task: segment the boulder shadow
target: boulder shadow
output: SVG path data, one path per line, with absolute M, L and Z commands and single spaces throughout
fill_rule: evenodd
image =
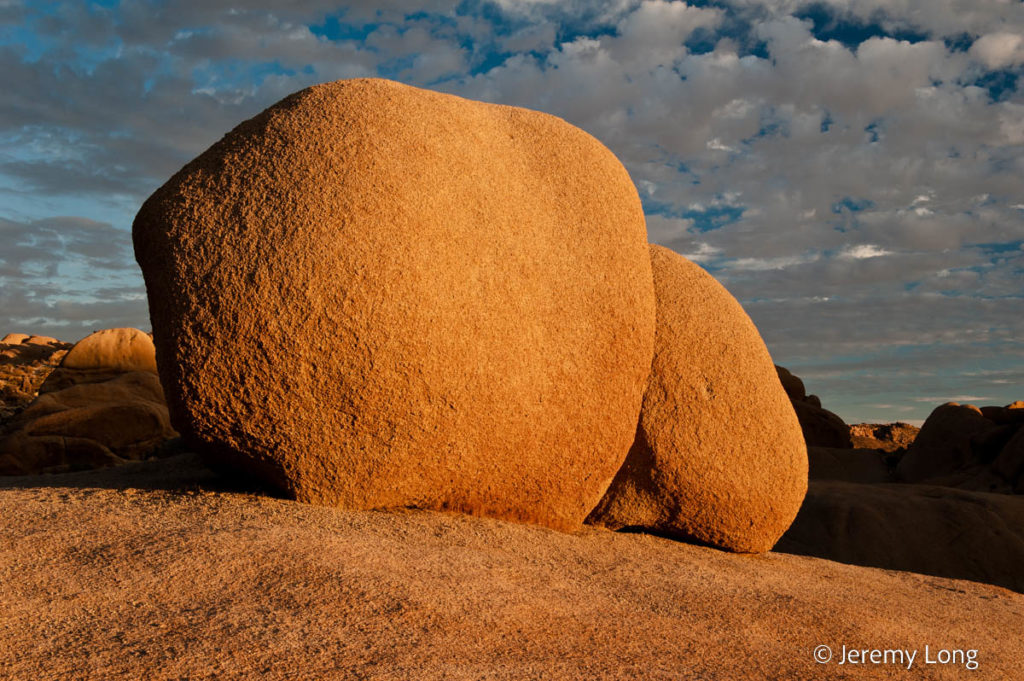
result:
M 91 488 L 119 490 L 130 489 L 184 492 L 208 491 L 241 493 L 280 498 L 288 498 L 283 492 L 257 479 L 235 471 L 229 472 L 209 467 L 201 454 L 185 449 L 178 439 L 168 443 L 152 457 L 141 461 L 131 461 L 121 465 L 103 468 L 19 476 L 0 476 L 0 489 L 59 488 L 87 489 Z

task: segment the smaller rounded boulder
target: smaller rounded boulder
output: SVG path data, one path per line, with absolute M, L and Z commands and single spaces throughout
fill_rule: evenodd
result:
M 588 522 L 616 529 L 627 527 L 643 529 L 739 552 L 768 551 L 793 521 L 806 493 L 808 468 L 807 452 L 800 426 L 758 331 L 737 301 L 704 270 L 668 249 L 651 245 L 657 321 L 654 358 L 632 450 Z
M 932 478 L 943 477 L 980 463 L 972 445 L 972 438 L 977 438 L 996 428 L 996 424 L 985 417 L 980 409 L 973 405 L 948 402 L 935 408 L 926 420 L 916 438 L 900 461 L 897 471 L 901 481 L 916 483 Z
M 144 371 L 157 372 L 154 343 L 149 334 L 134 328 L 117 328 L 98 331 L 87 336 L 74 345 L 64 358 L 61 367 L 66 369 L 89 370 Z

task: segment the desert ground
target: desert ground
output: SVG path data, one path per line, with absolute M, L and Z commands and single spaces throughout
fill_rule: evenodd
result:
M 1013 679 L 1023 654 L 1024 596 L 998 586 L 781 553 L 741 555 L 649 535 L 590 528 L 571 533 L 489 519 L 426 511 L 352 512 L 304 504 L 229 486 L 191 454 L 96 471 L 7 478 L 0 493 L 4 525 L 0 555 L 5 607 L 0 622 L 0 673 L 11 679 L 124 678 L 178 679 L 313 678 L 409 679 L 690 678 L 836 678 Z M 911 670 L 897 665 L 818 665 L 812 656 L 817 647 L 896 648 L 920 651 Z M 925 644 L 935 659 L 939 650 L 976 651 L 977 669 L 923 662 Z

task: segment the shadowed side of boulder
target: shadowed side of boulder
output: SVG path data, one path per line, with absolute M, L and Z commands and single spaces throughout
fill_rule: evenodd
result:
M 972 405 L 961 405 L 952 401 L 935 408 L 922 426 L 921 430 L 901 460 L 897 469 L 901 480 L 913 482 L 949 475 L 977 463 L 971 440 L 975 437 L 982 436 L 996 428 L 995 424 L 984 416 L 979 408 Z
M 981 493 L 936 486 L 901 484 L 870 485 L 812 479 L 804 504 L 792 526 L 776 547 L 777 551 L 815 556 L 845 563 L 979 581 L 1024 592 L 1024 496 Z
M 792 405 L 795 411 L 808 446 L 816 446 L 834 448 L 853 448 L 849 426 L 836 414 L 820 406 L 820 402 L 794 401 Z
M 6 435 L 0 438 L 0 475 L 19 475 L 96 468 L 144 458 L 163 443 L 177 435 L 171 426 L 161 387 L 156 375 L 150 372 L 126 372 L 104 382 L 89 382 L 42 394 L 4 427 Z
M 851 429 L 838 415 L 822 407 L 821 399 L 816 395 L 807 394 L 803 380 L 785 367 L 774 365 L 778 378 L 791 402 L 801 427 L 807 447 L 850 448 L 854 446 L 851 437 Z
M 809 471 L 809 479 L 839 480 L 862 483 L 873 483 L 894 482 L 894 477 L 889 461 L 883 453 L 875 449 L 858 449 L 815 447 L 808 447 Z

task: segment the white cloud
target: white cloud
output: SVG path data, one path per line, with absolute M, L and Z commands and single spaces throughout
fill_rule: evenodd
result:
M 736 153 L 740 150 L 725 144 L 717 137 L 707 141 L 707 148 L 716 151 L 724 151 L 732 153 Z
M 699 242 L 694 250 L 680 253 L 685 257 L 695 262 L 701 263 L 710 261 L 721 254 L 721 249 L 716 248 L 705 242 Z
M 838 257 L 845 259 L 856 260 L 860 260 L 891 255 L 892 252 L 881 248 L 872 244 L 863 244 L 861 245 L 851 246 L 844 248 Z
M 812 263 L 818 260 L 820 256 L 816 254 L 805 254 L 792 256 L 769 258 L 741 258 L 729 261 L 724 264 L 726 270 L 743 271 L 758 271 L 782 270 L 792 267 Z
M 993 397 L 970 395 L 956 395 L 947 397 L 934 397 L 930 396 L 924 397 L 915 397 L 912 401 L 935 404 L 942 404 L 950 402 L 955 402 L 963 404 L 978 403 L 986 403 L 994 398 Z
M 711 28 L 720 24 L 723 12 L 717 9 L 705 9 L 689 6 L 685 2 L 657 0 L 645 0 L 636 10 L 626 15 L 617 25 L 619 36 L 607 42 L 614 58 L 621 63 L 646 68 L 662 65 L 670 66 L 687 52 L 683 42 L 698 28 Z
M 986 34 L 974 42 L 969 51 L 970 55 L 981 62 L 990 69 L 999 69 L 1024 63 L 1024 36 L 1017 33 L 1003 32 Z

